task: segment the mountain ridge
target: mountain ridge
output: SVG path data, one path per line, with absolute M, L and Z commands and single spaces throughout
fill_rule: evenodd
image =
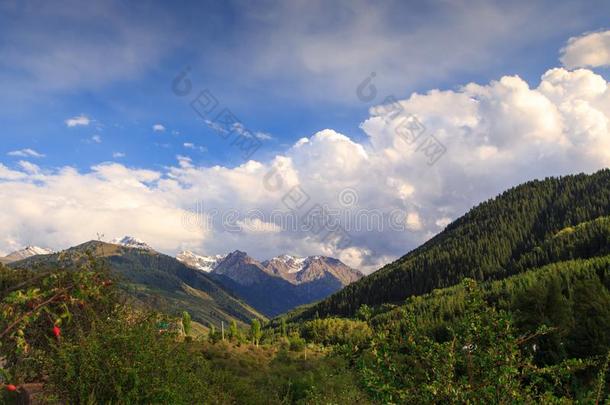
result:
M 105 262 L 118 277 L 122 290 L 137 302 L 155 309 L 178 316 L 185 310 L 191 313 L 194 320 L 204 325 L 213 324 L 219 328 L 221 321 L 228 325 L 232 320 L 236 320 L 240 326 L 246 326 L 254 318 L 265 319 L 265 316 L 249 306 L 206 274 L 187 266 L 170 256 L 151 250 L 97 241 L 89 241 L 54 254 L 43 256 L 34 256 L 9 264 L 12 268 L 42 269 L 60 266 L 67 267 L 87 260 L 90 255 Z
M 312 276 L 307 276 L 305 272 L 315 266 L 324 267 L 324 265 L 338 278 L 346 285 L 364 276 L 360 271 L 350 268 L 338 259 L 330 257 L 317 255 L 313 256 L 301 257 L 284 254 L 263 261 L 259 261 L 250 257 L 246 252 L 236 250 L 226 255 L 216 255 L 210 256 L 200 255 L 191 251 L 182 251 L 175 258 L 190 266 L 209 273 L 214 272 L 218 274 L 226 273 L 228 265 L 222 262 L 229 261 L 234 263 L 238 260 L 244 260 L 248 263 L 271 275 L 280 277 L 294 284 L 299 284 L 303 282 L 311 281 Z M 345 272 L 344 274 L 337 270 L 332 266 L 344 268 Z
M 362 277 L 362 273 L 345 265 L 337 259 L 320 256 L 313 256 L 306 258 L 297 258 L 293 256 L 283 255 L 261 262 L 251 257 L 245 252 L 237 250 L 230 253 L 220 261 L 209 274 L 216 280 L 230 290 L 237 296 L 241 297 L 250 305 L 269 316 L 274 316 L 292 309 L 298 306 L 320 300 Z

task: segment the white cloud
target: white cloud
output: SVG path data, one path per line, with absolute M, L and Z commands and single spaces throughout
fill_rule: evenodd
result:
M 25 179 L 27 176 L 27 174 L 20 171 L 11 170 L 6 166 L 0 163 L 0 180 L 10 180 L 8 181 Z
M 569 69 L 581 67 L 597 67 L 610 66 L 610 30 L 607 31 L 587 33 L 577 37 L 570 38 L 566 46 L 561 51 L 561 61 L 563 65 Z
M 69 127 L 84 126 L 88 126 L 91 122 L 89 118 L 85 115 L 81 114 L 81 115 L 70 118 L 65 120 L 65 124 Z
M 281 154 L 266 161 L 248 161 L 237 167 L 197 166 L 189 156 L 177 156 L 178 163 L 157 171 L 139 170 L 118 164 L 101 164 L 84 173 L 65 167 L 46 172 L 26 161 L 15 168 L 0 165 L 0 216 L 7 243 L 0 239 L 0 250 L 7 250 L 15 243 L 33 243 L 58 249 L 93 238 L 97 232 L 135 235 L 169 254 L 185 247 L 205 253 L 222 253 L 239 248 L 262 260 L 284 252 L 302 255 L 323 254 L 336 257 L 368 272 L 412 249 L 478 203 L 518 183 L 535 178 L 594 170 L 610 166 L 610 85 L 604 78 L 585 68 L 573 71 L 561 68 L 548 70 L 534 88 L 517 76 L 506 76 L 486 84 L 471 83 L 455 90 L 432 90 L 423 94 L 414 94 L 399 102 L 406 114 L 413 114 L 424 124 L 426 132 L 413 144 L 399 130 L 402 120 L 377 106 L 361 125 L 369 139 L 361 143 L 328 128 L 301 140 Z M 395 223 L 404 225 L 404 231 L 385 226 L 381 231 L 368 231 L 340 221 L 347 229 L 347 242 L 343 245 L 321 233 L 291 228 L 271 215 L 295 213 L 298 224 L 317 203 L 349 217 L 364 209 L 370 221 L 376 212 L 396 214 Z M 432 165 L 419 145 L 431 135 L 444 144 L 447 152 Z M 292 200 L 305 203 L 291 212 L 286 204 Z M 353 194 L 351 199 L 341 198 L 347 189 Z M 289 193 L 300 190 L 301 200 Z M 184 143 L 188 150 L 197 146 Z
M 120 158 L 124 158 L 126 155 L 125 153 L 121 152 L 114 152 L 112 155 L 112 157 L 116 159 Z
M 420 231 L 423 227 L 423 225 L 420 218 L 418 213 L 416 212 L 411 212 L 406 215 L 406 223 L 407 229 L 414 231 Z
M 166 129 L 164 125 L 160 124 L 154 124 L 152 128 L 154 132 L 164 132 Z
M 264 141 L 268 140 L 272 140 L 273 138 L 274 137 L 269 134 L 264 132 L 255 132 L 254 135 L 256 138 Z
M 19 165 L 25 172 L 26 173 L 30 175 L 35 175 L 39 174 L 40 170 L 40 167 L 35 164 L 32 163 L 27 161 L 19 161 L 18 163 Z
M 435 223 L 438 227 L 443 229 L 452 222 L 452 219 L 448 217 L 442 217 L 435 221 Z
M 187 149 L 197 150 L 201 152 L 206 152 L 207 150 L 207 148 L 203 146 L 199 146 L 193 143 L 188 142 L 184 142 L 186 143 L 183 143 L 183 147 Z
M 262 221 L 260 218 L 247 218 L 242 221 L 240 220 L 236 221 L 236 224 L 241 227 L 243 231 L 249 234 L 261 234 L 280 233 L 282 229 L 278 224 L 272 223 Z
M 17 150 L 6 153 L 10 156 L 23 157 L 28 157 L 41 158 L 46 156 L 32 149 L 28 148 L 25 149 Z
M 102 143 L 102 139 L 101 136 L 96 134 L 91 137 L 91 141 L 95 143 Z

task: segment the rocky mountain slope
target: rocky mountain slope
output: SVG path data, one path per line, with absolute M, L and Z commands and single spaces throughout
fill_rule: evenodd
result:
M 208 273 L 212 271 L 216 267 L 218 263 L 226 257 L 222 255 L 209 256 L 205 256 L 199 255 L 190 251 L 181 251 L 176 257 L 176 259 L 189 266 L 201 271 Z
M 250 305 L 268 316 L 275 316 L 303 304 L 307 304 L 324 298 L 362 277 L 362 273 L 345 265 L 337 259 L 320 256 L 301 258 L 285 255 L 280 256 L 261 262 L 240 251 L 235 251 L 225 256 L 199 256 L 191 252 L 183 252 L 177 258 L 189 266 L 209 273 L 212 278 L 246 301 Z

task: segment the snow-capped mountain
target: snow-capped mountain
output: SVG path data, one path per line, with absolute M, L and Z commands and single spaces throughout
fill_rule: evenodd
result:
M 151 251 L 155 250 L 143 241 L 139 239 L 130 236 L 126 236 L 122 238 L 116 238 L 110 241 L 110 243 L 127 247 L 132 248 L 146 250 Z
M 35 246 L 28 246 L 23 249 L 13 252 L 1 259 L 2 262 L 7 263 L 13 262 L 25 259 L 32 256 L 41 255 L 47 255 L 55 252 L 52 250 Z
M 294 284 L 300 284 L 310 282 L 314 280 L 322 278 L 328 275 L 332 276 L 341 282 L 342 285 L 347 285 L 362 278 L 363 274 L 356 270 L 349 267 L 337 259 L 323 256 L 311 256 L 303 258 L 287 255 L 281 255 L 261 263 L 267 272 L 278 276 Z
M 303 258 L 284 254 L 263 262 L 262 264 L 266 267 L 282 268 L 284 273 L 293 274 L 302 271 L 305 267 L 309 258 Z
M 247 253 L 240 251 L 231 252 L 217 263 L 209 274 L 226 287 L 234 292 L 252 306 L 258 310 L 270 316 L 274 316 L 298 306 L 322 299 L 351 283 L 363 277 L 362 273 L 347 266 L 337 259 L 321 256 L 314 256 L 303 258 L 285 254 L 262 262 L 250 257 Z
M 176 259 L 185 264 L 191 267 L 204 272 L 208 273 L 214 270 L 216 266 L 227 256 L 223 255 L 205 256 L 196 254 L 190 251 L 181 251 L 176 257 Z

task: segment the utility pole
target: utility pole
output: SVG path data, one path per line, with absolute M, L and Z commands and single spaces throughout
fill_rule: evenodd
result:
M 223 342 L 225 340 L 224 333 L 224 321 L 221 321 L 221 330 L 222 338 Z

